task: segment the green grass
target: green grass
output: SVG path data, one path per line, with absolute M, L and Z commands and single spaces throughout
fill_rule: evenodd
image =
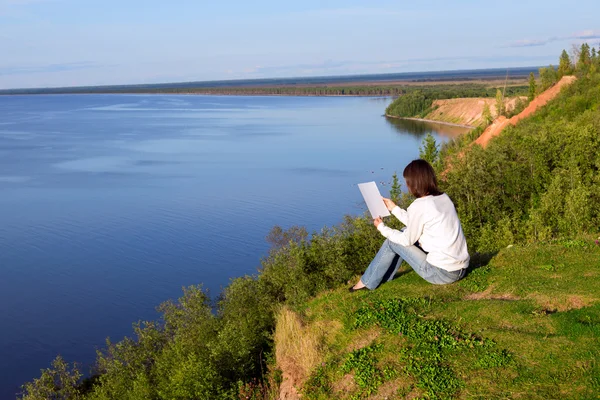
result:
M 443 286 L 429 285 L 408 268 L 403 268 L 397 278 L 374 291 L 350 293 L 342 289 L 325 292 L 310 302 L 303 312 L 308 323 L 326 320 L 341 322 L 345 328 L 329 337 L 323 362 L 304 385 L 303 392 L 308 399 L 344 398 L 351 399 L 369 398 L 478 399 L 512 398 L 533 399 L 600 399 L 600 291 L 597 284 L 600 273 L 600 247 L 589 238 L 506 248 L 486 262 L 474 257 L 472 264 L 477 267 L 459 283 Z

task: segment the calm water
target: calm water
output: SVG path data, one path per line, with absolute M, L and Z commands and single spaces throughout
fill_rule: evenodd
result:
M 21 383 L 37 376 L 58 353 L 70 361 L 92 362 L 96 349 L 108 336 L 116 340 L 130 334 L 132 321 L 156 318 L 155 306 L 166 299 L 180 297 L 182 286 L 203 283 L 215 296 L 231 277 L 254 273 L 269 247 L 264 239 L 273 225 L 305 225 L 310 231 L 339 222 L 345 213 L 358 214 L 365 210 L 356 183 L 367 181 L 388 182 L 394 170 L 401 172 L 405 164 L 417 156 L 421 138 L 430 130 L 444 140 L 458 131 L 387 119 L 380 117 L 389 100 L 368 98 L 238 97 L 97 95 L 0 97 L 0 398 L 12 398 Z M 385 193 L 390 187 L 380 184 Z

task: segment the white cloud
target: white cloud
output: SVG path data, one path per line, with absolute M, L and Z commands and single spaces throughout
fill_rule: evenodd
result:
M 524 39 L 515 41 L 504 47 L 526 47 L 543 46 L 549 43 L 559 41 L 575 40 L 579 40 L 600 39 L 600 30 L 586 30 L 566 36 L 555 36 L 543 39 Z
M 599 39 L 600 37 L 600 30 L 586 30 L 575 34 L 570 37 L 573 39 Z

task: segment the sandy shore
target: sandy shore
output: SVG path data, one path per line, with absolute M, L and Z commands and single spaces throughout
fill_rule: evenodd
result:
M 452 123 L 441 121 L 426 119 L 407 117 L 399 117 L 386 114 L 385 113 L 385 117 L 390 118 L 406 120 L 411 120 L 424 122 L 440 124 L 464 128 L 472 129 L 476 128 L 475 126 Z

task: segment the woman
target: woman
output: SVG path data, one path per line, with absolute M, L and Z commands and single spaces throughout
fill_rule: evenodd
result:
M 367 288 L 372 290 L 377 288 L 381 282 L 391 280 L 404 259 L 424 280 L 434 284 L 448 284 L 459 280 L 464 276 L 469 260 L 466 242 L 455 208 L 449 197 L 438 189 L 434 170 L 427 161 L 419 159 L 408 164 L 403 173 L 409 192 L 417 198 L 405 211 L 389 199 L 383 198 L 386 208 L 407 227 L 399 231 L 387 227 L 379 217 L 373 223 L 386 239 L 383 245 L 357 284 L 350 288 L 351 292 Z

